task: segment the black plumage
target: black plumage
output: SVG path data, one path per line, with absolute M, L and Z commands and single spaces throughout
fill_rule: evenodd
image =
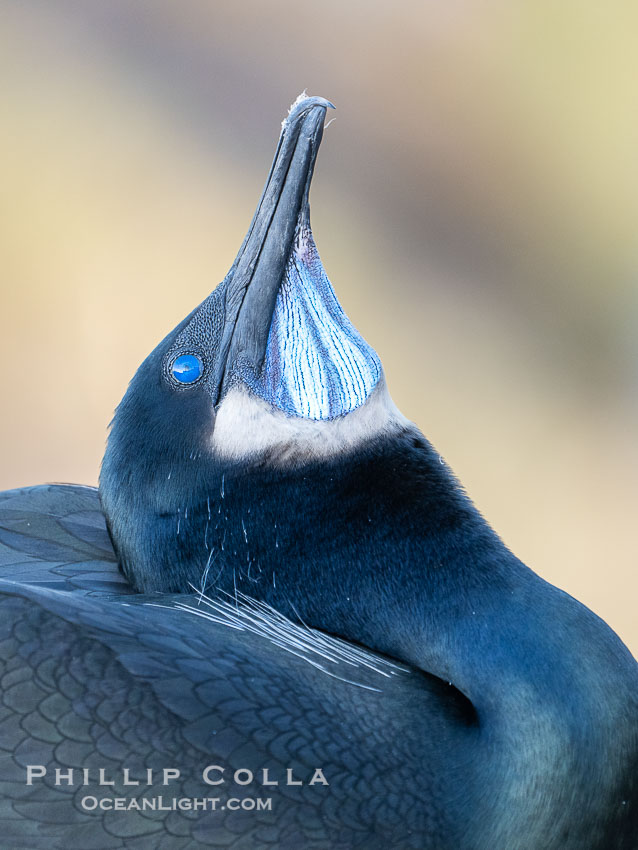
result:
M 334 419 L 301 422 L 264 397 L 263 371 L 273 312 L 290 259 L 310 252 L 308 193 L 327 102 L 313 97 L 296 104 L 284 127 L 271 175 L 246 241 L 226 280 L 157 347 L 138 370 L 114 418 L 98 491 L 68 486 L 45 486 L 1 494 L 0 519 L 3 697 L 1 778 L 5 792 L 3 828 L 11 846 L 65 847 L 81 834 L 83 847 L 481 848 L 634 849 L 638 830 L 638 665 L 614 633 L 586 607 L 540 579 L 513 555 L 476 510 L 436 451 L 390 404 L 382 377 L 364 403 Z M 272 810 L 85 810 L 86 794 L 136 799 L 159 795 L 181 798 L 272 798 Z M 280 785 L 206 785 L 200 777 L 208 764 L 280 778 Z M 54 783 L 56 768 L 89 770 L 89 785 Z M 184 387 L 171 370 L 183 356 L 199 374 Z M 27 764 L 47 767 L 47 776 L 25 785 Z M 125 769 L 139 781 L 153 769 L 153 785 L 124 786 Z M 96 789 L 95 775 L 107 767 L 117 784 Z M 164 767 L 181 771 L 167 788 L 157 778 Z M 375 362 L 363 347 L 358 369 Z M 286 783 L 289 769 L 301 785 Z

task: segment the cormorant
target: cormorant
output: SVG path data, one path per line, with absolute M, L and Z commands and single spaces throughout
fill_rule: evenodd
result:
M 638 842 L 638 665 L 608 625 L 568 595 L 543 581 L 511 553 L 477 511 L 427 440 L 391 403 L 379 358 L 344 316 L 321 264 L 310 229 L 308 195 L 328 101 L 302 97 L 285 120 L 270 175 L 249 232 L 228 275 L 212 294 L 170 333 L 140 366 L 114 416 L 98 489 L 48 485 L 0 494 L 2 713 L 0 720 L 3 844 L 13 847 L 153 848 L 175 850 L 205 846 L 248 848 L 552 850 L 635 848 Z

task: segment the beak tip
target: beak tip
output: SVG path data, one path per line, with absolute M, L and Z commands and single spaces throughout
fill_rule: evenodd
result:
M 333 103 L 322 97 L 318 96 L 307 96 L 304 90 L 290 106 L 288 114 L 281 124 L 283 130 L 298 122 L 312 109 L 317 107 L 336 109 Z

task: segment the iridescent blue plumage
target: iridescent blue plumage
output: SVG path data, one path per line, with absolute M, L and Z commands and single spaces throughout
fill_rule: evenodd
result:
M 37 848 L 160 848 L 238 847 L 389 850 L 586 850 L 634 850 L 638 824 L 638 667 L 618 638 L 592 612 L 524 567 L 486 523 L 425 437 L 393 408 L 377 356 L 348 321 L 325 274 L 310 232 L 308 194 L 328 102 L 319 97 L 298 100 L 284 124 L 271 172 L 245 242 L 224 282 L 162 341 L 138 369 L 114 417 L 100 477 L 100 491 L 56 485 L 0 495 L 0 767 L 2 846 Z M 124 799 L 219 796 L 219 810 L 83 810 L 83 793 Z M 257 776 L 264 769 L 283 778 L 263 785 L 273 808 L 224 807 L 230 793 L 253 803 L 260 784 L 203 788 L 206 764 Z M 118 771 L 117 785 L 90 790 L 49 781 L 57 770 Z M 183 771 L 173 790 L 132 785 L 126 778 L 169 766 Z M 320 766 L 329 784 L 285 785 L 287 773 L 306 777 Z M 25 765 L 47 771 L 45 783 L 25 784 Z

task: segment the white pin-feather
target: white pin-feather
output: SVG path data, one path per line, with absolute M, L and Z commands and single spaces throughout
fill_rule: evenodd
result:
M 210 598 L 194 587 L 197 592 L 196 605 L 190 601 L 178 602 L 171 607 L 237 631 L 245 631 L 260 637 L 308 663 L 325 674 L 366 690 L 381 691 L 376 687 L 355 681 L 342 675 L 346 672 L 364 668 L 386 679 L 402 673 L 409 673 L 408 669 L 340 639 L 313 629 L 302 623 L 295 623 L 266 603 L 248 596 L 238 591 L 227 599 L 221 598 Z M 151 603 L 156 607 L 169 607 Z

